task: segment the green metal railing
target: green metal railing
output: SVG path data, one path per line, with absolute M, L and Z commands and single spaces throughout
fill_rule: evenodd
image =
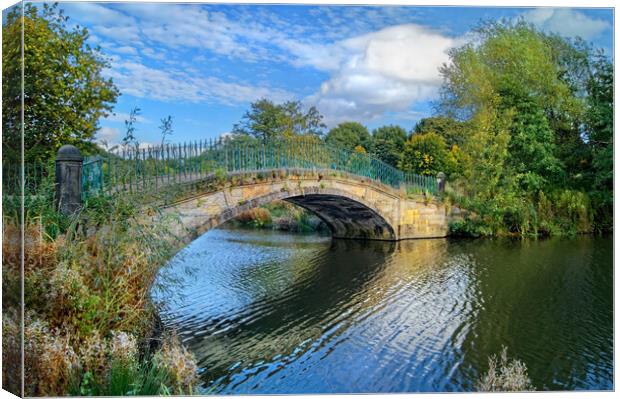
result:
M 2 166 L 2 189 L 3 195 L 15 196 L 28 195 L 35 195 L 44 179 L 50 174 L 50 166 L 43 163 L 32 163 L 30 164 L 24 164 L 24 178 L 22 182 L 21 165 L 17 164 L 8 164 Z M 22 191 L 22 183 L 24 184 Z
M 103 169 L 103 157 L 96 155 L 98 156 L 88 157 L 84 160 L 82 170 L 82 198 L 85 199 L 92 195 L 103 192 L 104 188 Z
M 209 176 L 240 172 L 257 173 L 278 169 L 331 170 L 365 177 L 396 188 L 404 187 L 409 192 L 437 192 L 437 180 L 433 177 L 403 172 L 367 154 L 336 148 L 315 137 L 298 137 L 269 142 L 254 140 L 224 139 L 206 140 L 138 149 L 125 148 L 88 158 L 83 161 L 82 176 L 82 191 L 83 199 L 102 193 L 130 192 L 134 193 L 158 190 L 175 184 L 199 181 Z M 25 164 L 25 195 L 34 195 L 44 178 L 53 174 L 53 166 L 41 164 Z M 20 165 L 3 165 L 2 191 L 6 195 L 22 195 Z
M 277 169 L 334 170 L 368 178 L 396 188 L 405 187 L 409 191 L 422 191 L 437 192 L 437 183 L 434 177 L 405 173 L 367 154 L 335 148 L 314 137 L 300 137 L 268 142 L 253 140 L 228 139 L 206 140 L 145 148 L 126 148 L 117 150 L 102 157 L 90 158 L 84 162 L 83 175 L 83 194 L 86 198 L 97 193 L 104 192 L 111 193 L 125 191 L 132 193 L 159 189 L 174 184 L 198 181 L 210 175 L 240 172 L 250 172 L 257 173 Z

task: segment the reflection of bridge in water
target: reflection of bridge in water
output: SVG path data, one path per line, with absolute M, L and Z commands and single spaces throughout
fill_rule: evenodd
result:
M 168 199 L 163 207 L 165 213 L 178 213 L 181 221 L 178 232 L 182 238 L 190 240 L 252 208 L 277 200 L 284 200 L 300 206 L 314 213 L 330 227 L 333 237 L 390 240 L 417 238 L 445 237 L 448 229 L 446 209 L 434 196 L 443 185 L 443 179 L 406 173 L 364 153 L 336 149 L 315 138 L 297 138 L 265 143 L 256 141 L 219 140 L 196 143 L 117 151 L 78 163 L 82 171 L 70 173 L 69 163 L 82 158 L 74 147 L 66 146 L 59 151 L 57 166 L 59 186 L 70 187 L 62 180 L 77 175 L 82 175 L 81 198 L 86 199 L 101 193 L 137 193 L 144 198 L 161 199 L 166 192 Z M 184 195 L 170 196 L 170 192 Z
M 447 239 L 408 240 L 397 242 L 345 240 L 319 241 L 301 236 L 272 236 L 270 232 L 259 231 L 241 232 L 220 229 L 198 239 L 171 265 L 177 272 L 190 265 L 198 270 L 210 270 L 207 275 L 197 276 L 172 298 L 182 298 L 163 319 L 181 332 L 184 342 L 192 351 L 205 371 L 202 376 L 205 385 L 228 392 L 246 378 L 258 381 L 256 375 L 266 368 L 265 375 L 278 370 L 286 374 L 309 357 L 323 358 L 333 350 L 339 350 L 367 333 L 360 331 L 367 327 L 380 330 L 374 336 L 384 336 L 395 329 L 382 322 L 396 319 L 401 322 L 399 342 L 418 326 L 444 330 L 445 324 L 430 323 L 431 315 L 422 311 L 424 298 L 417 295 L 418 290 L 437 289 L 432 283 L 438 282 L 442 292 L 454 282 L 445 278 L 445 269 L 442 265 L 447 255 Z M 403 307 L 416 306 L 419 312 L 399 312 Z M 435 321 L 447 319 L 450 313 L 435 316 Z M 367 356 L 376 356 L 377 352 L 368 352 Z M 374 319 L 380 322 L 363 323 Z M 199 261 L 193 257 L 201 253 Z

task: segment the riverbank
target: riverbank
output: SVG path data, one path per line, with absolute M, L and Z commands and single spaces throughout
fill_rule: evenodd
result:
M 330 232 L 328 226 L 315 215 L 301 207 L 291 204 L 285 201 L 277 200 L 269 204 L 252 209 L 243 213 L 236 218 L 229 222 L 230 226 L 237 227 L 263 229 L 290 232 L 309 233 L 311 232 L 326 233 Z
M 165 222 L 148 225 L 137 220 L 135 206 L 127 199 L 99 198 L 88 204 L 79 216 L 68 219 L 54 213 L 53 201 L 27 204 L 24 249 L 25 260 L 23 277 L 25 304 L 24 334 L 25 396 L 104 395 L 136 395 L 191 394 L 197 382 L 197 368 L 195 358 L 182 345 L 173 331 L 156 328 L 156 309 L 150 298 L 150 290 L 161 267 L 174 251 L 171 241 L 166 240 L 167 230 Z M 20 229 L 15 219 L 4 217 L 3 230 L 3 365 L 21 364 L 20 275 Z M 20 392 L 21 373 L 4 372 L 2 386 L 13 392 Z M 11 210 L 5 208 L 5 215 L 11 215 Z
M 452 220 L 449 224 L 449 236 L 469 238 L 492 237 L 524 237 L 535 238 L 573 236 L 587 234 L 599 234 L 612 233 L 608 230 L 597 228 L 593 221 L 593 215 L 588 211 L 586 199 L 575 200 L 570 193 L 559 193 L 537 209 L 531 210 L 532 214 L 525 217 L 516 211 L 498 210 L 494 213 L 486 209 L 481 209 L 481 205 L 448 191 L 440 199 L 446 206 Z M 282 200 L 278 200 L 269 204 L 246 211 L 227 224 L 236 228 L 263 229 L 287 232 L 297 232 L 306 233 L 313 232 L 330 234 L 329 227 L 310 211 Z M 455 217 L 454 208 L 459 210 Z

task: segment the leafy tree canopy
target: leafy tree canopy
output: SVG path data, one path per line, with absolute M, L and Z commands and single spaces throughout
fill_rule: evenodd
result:
M 466 138 L 469 126 L 469 123 L 462 122 L 450 117 L 442 116 L 435 116 L 421 119 L 416 125 L 412 133 L 421 134 L 433 132 L 443 137 L 447 145 L 450 146 L 455 145 L 462 146 Z
M 298 135 L 322 135 L 325 126 L 322 121 L 323 118 L 315 107 L 310 107 L 305 113 L 300 101 L 289 101 L 282 104 L 275 104 L 271 101 L 266 99 L 261 99 L 251 104 L 251 109 L 245 113 L 241 122 L 233 127 L 233 133 L 237 135 L 248 135 L 265 141 L 285 137 L 290 137 Z
M 587 90 L 586 133 L 589 147 L 591 151 L 593 160 L 590 172 L 593 177 L 587 180 L 592 183 L 591 190 L 597 220 L 603 225 L 602 229 L 612 230 L 613 226 L 613 118 L 614 111 L 613 106 L 614 77 L 613 72 L 613 64 L 601 54 L 597 54 L 592 64 L 592 71 L 587 82 Z
M 77 26 L 69 29 L 66 17 L 57 5 L 43 4 L 41 8 L 33 3 L 26 3 L 24 21 L 24 141 L 26 162 L 46 160 L 53 156 L 59 147 L 65 144 L 73 144 L 85 150 L 94 148 L 92 140 L 98 128 L 98 120 L 111 111 L 119 93 L 111 80 L 103 77 L 102 70 L 110 65 L 98 47 L 93 48 L 86 43 L 89 36 L 87 29 Z M 8 13 L 3 29 L 3 151 L 6 162 L 19 162 L 21 143 L 21 34 L 22 29 L 21 8 L 15 7 Z
M 510 233 L 538 234 L 540 228 L 547 232 L 576 229 L 587 231 L 592 225 L 590 218 L 590 201 L 584 191 L 594 194 L 591 188 L 607 186 L 604 190 L 596 192 L 601 204 L 612 197 L 611 186 L 612 160 L 611 156 L 612 72 L 611 64 L 605 57 L 597 58 L 582 40 L 572 41 L 543 33 L 523 21 L 513 22 L 505 21 L 481 24 L 471 42 L 450 51 L 451 62 L 440 69 L 444 79 L 441 110 L 446 117 L 457 117 L 468 124 L 461 148 L 469 160 L 463 166 L 463 194 L 470 199 L 469 206 L 477 210 L 485 225 L 496 231 L 506 228 Z M 599 219 L 595 223 L 604 224 L 605 212 L 593 209 Z M 420 124 L 417 132 L 438 131 Z M 607 183 L 596 184 L 601 179 Z M 557 204 L 566 204 L 562 209 Z
M 361 146 L 366 150 L 370 148 L 371 142 L 371 137 L 366 127 L 357 122 L 343 122 L 330 130 L 325 138 L 327 143 L 335 146 L 353 151 L 357 146 Z
M 398 162 L 401 160 L 405 142 L 407 139 L 407 133 L 402 127 L 393 125 L 379 127 L 372 132 L 372 141 L 371 150 L 374 156 L 393 166 L 397 166 Z
M 433 176 L 441 171 L 445 172 L 448 155 L 445 141 L 441 136 L 434 132 L 430 132 L 423 134 L 414 134 L 405 144 L 403 158 L 399 164 L 399 168 L 407 172 L 411 172 L 422 175 L 429 175 Z

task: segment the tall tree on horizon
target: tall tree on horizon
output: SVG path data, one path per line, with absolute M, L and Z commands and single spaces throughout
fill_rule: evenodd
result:
M 325 126 L 322 121 L 323 117 L 315 107 L 311 107 L 305 112 L 300 101 L 290 101 L 280 104 L 276 104 L 267 99 L 261 99 L 251 104 L 251 109 L 246 112 L 240 122 L 233 127 L 233 134 L 238 135 L 245 135 L 266 141 L 286 137 L 291 137 L 299 135 L 309 135 L 322 136 Z
M 327 144 L 352 151 L 357 147 L 360 146 L 366 151 L 371 147 L 371 136 L 366 127 L 357 122 L 344 122 L 339 124 L 328 132 L 325 139 Z
M 373 130 L 372 134 L 371 153 L 381 160 L 395 167 L 396 167 L 402 158 L 405 142 L 407 139 L 407 133 L 402 127 L 395 125 L 386 125 Z

